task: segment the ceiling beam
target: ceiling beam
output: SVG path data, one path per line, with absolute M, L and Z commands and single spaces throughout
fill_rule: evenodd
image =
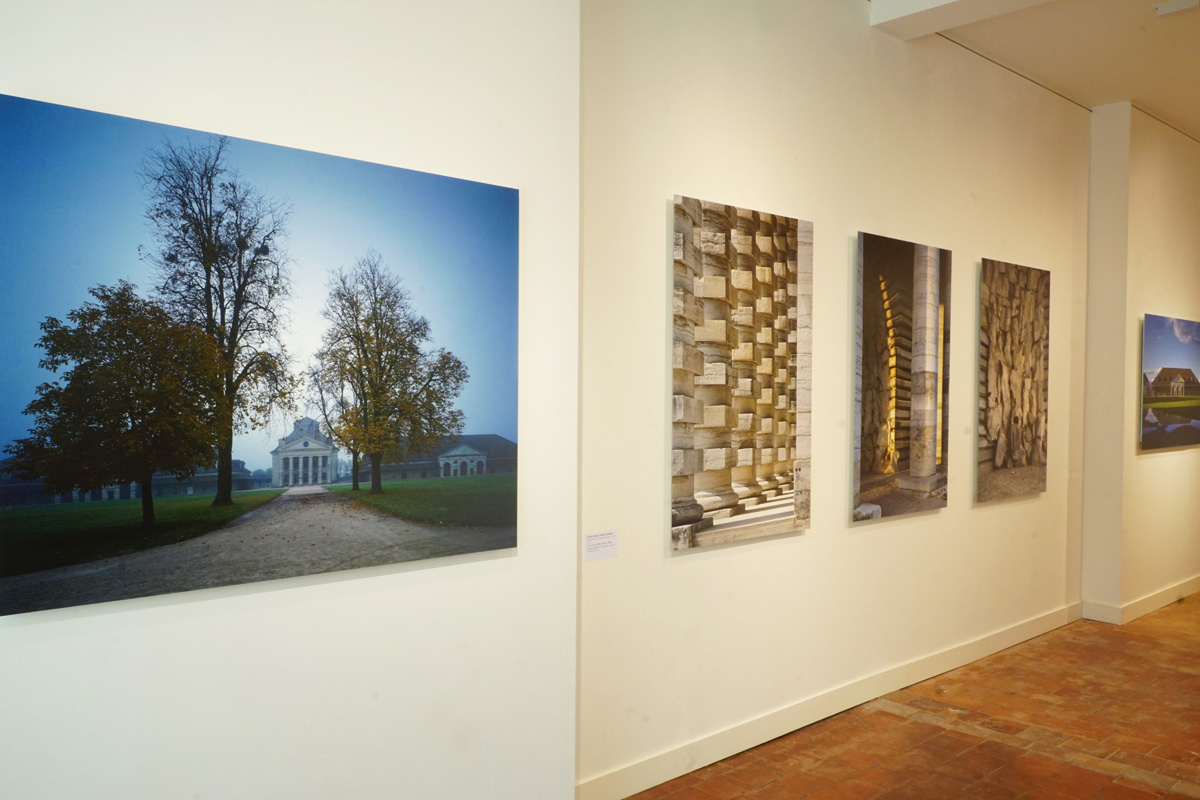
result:
M 991 18 L 1045 3 L 1051 0 L 871 0 L 870 21 L 872 26 L 903 40 L 908 40 Z

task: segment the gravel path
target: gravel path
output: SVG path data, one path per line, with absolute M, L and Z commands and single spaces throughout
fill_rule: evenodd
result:
M 103 560 L 0 578 L 0 615 L 267 580 L 511 547 L 516 545 L 516 528 L 454 528 L 418 524 L 392 517 L 316 486 L 295 487 L 216 531 L 182 542 Z

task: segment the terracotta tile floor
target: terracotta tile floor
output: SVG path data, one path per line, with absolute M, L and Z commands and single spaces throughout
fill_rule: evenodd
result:
M 942 798 L 1057 800 L 1138 800 L 1200 797 L 1200 593 L 1121 627 L 1081 620 L 1010 649 L 878 699 L 633 796 L 632 800 L 798 800 L 938 800 Z

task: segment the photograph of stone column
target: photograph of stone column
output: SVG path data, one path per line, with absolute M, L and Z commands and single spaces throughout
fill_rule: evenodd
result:
M 980 288 L 980 323 L 977 486 L 977 501 L 982 502 L 1036 494 L 1046 490 L 1050 272 L 983 258 Z
M 677 196 L 674 202 L 671 511 L 672 548 L 680 550 L 806 529 L 809 517 L 812 299 L 812 224 L 787 217 Z
M 1150 314 L 1144 316 L 1143 333 L 1140 445 L 1143 450 L 1200 445 L 1200 322 Z
M 852 517 L 856 521 L 937 509 L 946 506 L 949 357 L 951 251 L 861 232 L 858 237 L 859 261 L 856 338 L 857 357 L 853 416 L 856 426 L 854 440 L 855 466 Z

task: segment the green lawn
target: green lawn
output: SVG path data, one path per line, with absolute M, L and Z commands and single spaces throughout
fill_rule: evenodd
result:
M 1200 406 L 1200 398 L 1191 398 L 1163 399 L 1162 400 L 1152 399 L 1145 400 L 1142 405 L 1146 408 L 1178 408 Z
M 0 508 L 0 576 L 17 574 L 115 556 L 190 539 L 213 530 L 282 493 L 285 489 L 268 489 L 235 493 L 233 506 L 212 507 L 212 495 L 155 499 L 156 528 L 149 534 L 141 530 L 141 499 Z
M 338 484 L 327 488 L 396 516 L 416 522 L 453 526 L 481 527 L 510 526 L 516 524 L 516 474 L 509 474 L 383 482 L 384 495 L 368 495 L 369 481 L 363 482 L 360 492 L 351 492 L 351 484 Z

